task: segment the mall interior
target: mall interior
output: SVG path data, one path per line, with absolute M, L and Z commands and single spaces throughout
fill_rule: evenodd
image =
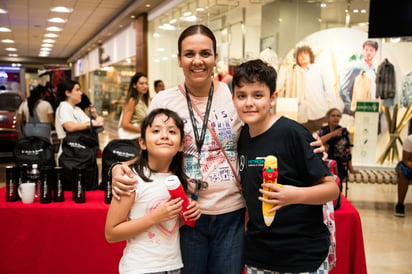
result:
M 345 117 L 344 124 L 350 131 L 353 144 L 353 164 L 362 174 L 352 174 L 344 186 L 344 195 L 359 213 L 362 226 L 367 273 L 410 273 L 412 268 L 411 252 L 412 240 L 412 197 L 410 192 L 406 198 L 406 215 L 403 219 L 393 215 L 397 194 L 397 179 L 394 169 L 400 156 L 392 151 L 402 151 L 402 141 L 412 132 L 410 119 L 412 115 L 412 22 L 412 5 L 408 0 L 392 1 L 387 7 L 378 0 L 224 0 L 118 1 L 114 4 L 109 1 L 36 1 L 4 1 L 0 6 L 0 28 L 0 82 L 10 90 L 18 91 L 25 97 L 30 96 L 30 89 L 37 84 L 50 85 L 53 90 L 61 76 L 80 81 L 83 93 L 87 94 L 100 115 L 105 118 L 105 131 L 99 134 L 101 150 L 110 140 L 118 138 L 117 129 L 130 79 L 137 71 L 148 74 L 150 95 L 155 96 L 153 81 L 162 79 L 168 89 L 182 83 L 183 75 L 177 60 L 177 38 L 183 29 L 193 24 L 204 24 L 213 31 L 217 39 L 218 61 L 227 72 L 233 74 L 235 67 L 245 61 L 259 58 L 270 64 L 279 72 L 293 65 L 295 48 L 303 45 L 310 46 L 333 84 L 335 92 L 339 93 L 339 76 L 350 63 L 362 58 L 362 44 L 370 38 L 378 43 L 378 50 L 373 62 L 376 68 L 385 61 L 391 62 L 395 70 L 396 93 L 390 99 L 374 98 L 366 101 L 380 106 L 369 113 L 360 113 L 357 120 L 351 116 Z M 56 26 L 64 30 L 57 31 L 40 29 L 37 39 L 41 40 L 46 33 L 56 34 L 49 43 L 48 50 L 39 52 L 39 44 L 25 40 L 26 51 L 20 50 L 16 39 L 15 45 L 4 40 L 15 38 L 13 21 L 6 19 L 8 7 L 19 8 L 17 2 L 27 2 L 27 6 L 38 5 L 47 12 L 33 20 L 29 24 L 37 24 L 37 28 Z M 297 114 L 297 100 L 285 94 L 280 94 L 275 112 L 296 119 Z M 83 9 L 100 9 L 104 21 L 92 22 L 91 16 L 87 22 L 81 15 L 73 16 L 79 7 Z M 64 23 L 40 22 L 41 17 L 46 21 L 48 16 L 61 17 Z M 70 8 L 68 13 L 55 13 L 48 11 L 57 6 Z M 83 24 L 70 32 L 64 29 L 76 20 Z M 3 27 L 10 28 L 11 32 L 1 32 Z M 399 138 L 393 142 L 394 133 Z M 5 185 L 3 175 L 0 185 Z M 0 163 L 3 170 L 6 163 Z

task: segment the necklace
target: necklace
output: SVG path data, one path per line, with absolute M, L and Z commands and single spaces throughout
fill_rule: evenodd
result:
M 204 114 L 200 137 L 198 132 L 196 120 L 194 115 L 192 103 L 190 97 L 189 91 L 186 85 L 185 86 L 186 93 L 186 97 L 189 113 L 193 129 L 198 155 L 198 167 L 201 174 L 201 167 L 200 163 L 201 153 L 201 149 L 204 143 L 207 126 L 208 121 L 211 108 L 212 101 L 214 90 L 213 82 L 212 81 L 210 88 L 207 101 L 205 114 Z M 207 188 L 207 182 L 202 180 L 194 180 L 196 184 L 196 188 L 195 192 L 192 197 L 195 200 L 197 200 L 199 188 Z

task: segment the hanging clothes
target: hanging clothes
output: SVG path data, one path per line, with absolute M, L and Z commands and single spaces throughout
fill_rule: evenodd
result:
M 353 91 L 351 102 L 351 111 L 355 111 L 356 107 L 357 101 L 368 100 L 373 99 L 371 98 L 372 86 L 372 79 L 364 72 L 366 71 L 362 71 L 354 80 Z
M 396 91 L 396 82 L 394 66 L 386 57 L 385 59 L 378 67 L 376 77 L 376 98 L 387 99 L 392 99 L 395 97 Z
M 408 107 L 409 104 L 412 104 L 412 71 L 410 71 L 403 77 L 402 90 L 401 88 L 402 95 L 400 103 L 405 107 Z

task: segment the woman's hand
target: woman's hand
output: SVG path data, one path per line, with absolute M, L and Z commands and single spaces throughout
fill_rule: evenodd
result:
M 316 140 L 312 142 L 311 141 L 310 146 L 314 147 L 314 154 L 321 153 L 323 154 L 322 158 L 324 161 L 328 158 L 328 154 L 326 152 L 325 146 L 324 146 L 322 141 L 318 134 L 317 133 L 313 133 L 312 135 L 315 139 Z
M 184 215 L 188 220 L 193 221 L 197 220 L 200 218 L 201 214 L 200 208 L 198 202 L 193 200 L 189 200 L 191 201 L 189 207 L 188 205 L 186 212 L 185 210 Z
M 123 195 L 130 195 L 131 192 L 135 191 L 136 187 L 137 180 L 135 179 L 132 171 L 128 165 L 124 164 L 121 164 L 113 166 L 111 174 L 112 174 L 112 193 L 114 198 L 118 200 L 120 200 L 120 196 Z

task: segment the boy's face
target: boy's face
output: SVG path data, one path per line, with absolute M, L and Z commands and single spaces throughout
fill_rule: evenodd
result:
M 263 123 L 267 121 L 271 117 L 272 113 L 272 109 L 275 104 L 277 96 L 277 93 L 273 93 L 271 97 L 269 88 L 266 84 L 259 82 L 251 83 L 247 83 L 241 82 L 242 87 L 234 86 L 233 101 L 238 114 L 241 120 L 246 123 L 250 126 L 258 126 Z

